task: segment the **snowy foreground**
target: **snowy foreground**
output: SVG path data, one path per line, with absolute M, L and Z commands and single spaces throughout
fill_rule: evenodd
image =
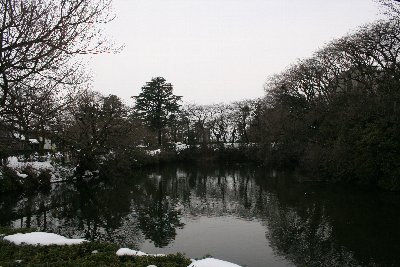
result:
M 84 239 L 71 239 L 52 233 L 36 232 L 22 234 L 21 233 L 5 236 L 4 239 L 17 245 L 25 244 L 30 245 L 69 245 L 80 244 L 88 241 Z M 193 262 L 187 267 L 241 267 L 235 264 L 220 260 L 211 258 L 207 258 L 197 261 L 193 260 Z M 129 249 L 127 248 L 120 248 L 116 253 L 117 256 L 165 256 L 165 254 L 147 254 L 143 252 Z M 151 265 L 151 267 L 156 267 L 158 266 Z

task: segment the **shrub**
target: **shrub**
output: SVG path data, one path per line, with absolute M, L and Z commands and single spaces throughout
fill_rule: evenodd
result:
M 2 168 L 2 177 L 0 180 L 0 192 L 4 192 L 21 190 L 23 187 L 23 185 L 20 177 L 18 176 L 16 171 L 6 166 Z
M 18 175 L 17 171 L 11 168 L 7 167 L 2 167 L 2 177 L 0 180 L 0 192 L 4 192 L 37 189 L 42 190 L 46 190 L 50 187 L 51 179 L 51 174 L 49 170 L 38 171 L 29 166 L 20 171 L 27 176 L 23 178 Z

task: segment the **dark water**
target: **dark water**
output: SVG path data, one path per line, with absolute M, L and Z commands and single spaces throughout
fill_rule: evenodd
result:
M 58 184 L 48 193 L 27 193 L 23 196 L 7 195 L 0 196 L 0 226 L 31 227 L 72 237 L 82 237 L 92 240 L 110 241 L 151 253 L 167 253 L 184 252 L 188 257 L 199 258 L 208 255 L 249 267 L 268 266 L 400 266 L 400 198 L 398 194 L 357 187 L 303 183 L 296 182 L 296 176 L 280 173 L 246 165 L 229 166 L 171 166 L 159 169 L 137 171 L 127 176 L 116 175 L 105 181 L 94 181 L 75 184 Z

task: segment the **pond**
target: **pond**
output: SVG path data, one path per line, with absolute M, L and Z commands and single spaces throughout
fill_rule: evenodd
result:
M 69 237 L 82 237 L 90 240 L 109 241 L 150 253 L 171 253 L 182 252 L 190 258 L 200 258 L 207 255 L 250 267 L 267 266 L 400 266 L 400 194 L 360 187 L 310 183 L 300 183 L 298 175 L 278 172 L 251 165 L 204 165 L 197 166 L 171 165 L 160 168 L 138 170 L 128 175 L 115 175 L 105 180 L 74 183 L 55 184 L 49 193 L 27 193 L 23 195 L 0 195 L 0 226 L 34 227 L 40 230 L 57 233 Z

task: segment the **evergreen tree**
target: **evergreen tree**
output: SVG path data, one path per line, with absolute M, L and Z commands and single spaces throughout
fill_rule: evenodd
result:
M 151 128 L 157 131 L 158 135 L 158 143 L 160 147 L 162 143 L 162 131 L 173 119 L 178 111 L 179 112 L 181 96 L 177 96 L 173 94 L 173 87 L 170 83 L 166 83 L 166 80 L 162 77 L 156 77 L 142 87 L 142 91 L 138 96 L 134 96 L 136 103 L 135 108 L 139 117 L 148 123 Z

